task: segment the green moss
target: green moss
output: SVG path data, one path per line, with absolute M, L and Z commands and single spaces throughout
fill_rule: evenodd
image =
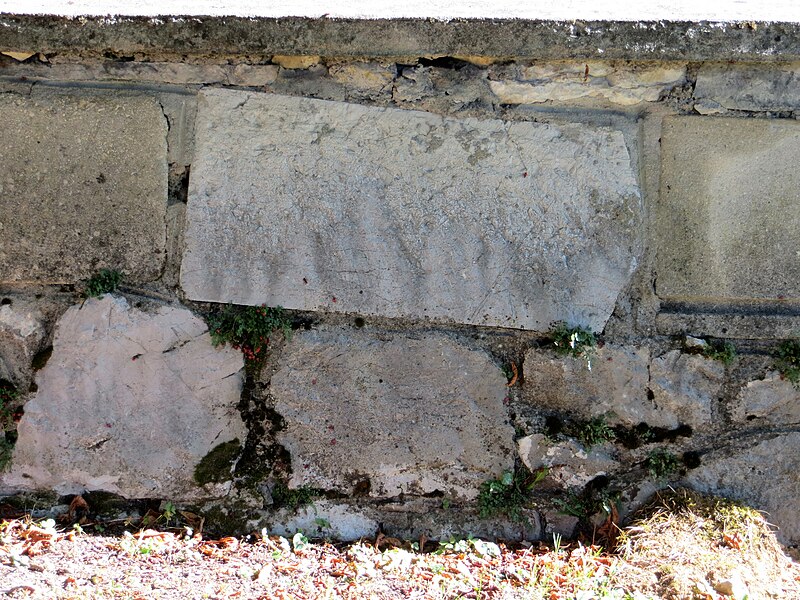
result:
M 266 359 L 267 353 L 266 349 L 270 342 L 270 337 L 274 335 L 276 331 L 281 331 L 286 339 L 291 336 L 291 322 L 281 307 L 253 306 L 235 306 L 229 304 L 222 310 L 209 317 L 209 329 L 213 344 L 218 345 L 228 343 L 235 349 L 241 350 L 249 367 L 260 367 Z
M 248 526 L 248 509 L 236 506 L 228 507 L 215 506 L 202 511 L 204 519 L 204 531 L 213 535 L 243 535 L 249 533 Z
M 194 479 L 200 485 L 204 485 L 210 483 L 218 483 L 231 480 L 232 478 L 231 468 L 241 451 L 241 447 L 239 439 L 235 439 L 230 441 L 221 443 L 214 448 L 199 462 L 194 471 Z
M 736 357 L 736 348 L 732 343 L 728 341 L 722 342 L 709 342 L 702 351 L 702 353 L 705 357 L 722 362 L 724 365 L 728 366 L 732 364 Z
M 657 480 L 662 480 L 667 479 L 674 474 L 680 469 L 681 463 L 679 459 L 671 452 L 663 448 L 658 448 L 649 452 L 645 460 L 645 466 L 653 478 Z
M 289 489 L 287 485 L 281 482 L 277 482 L 271 491 L 274 508 L 287 507 L 295 510 L 304 506 L 311 504 L 315 498 L 321 495 L 320 491 L 309 486 L 304 486 L 294 489 Z

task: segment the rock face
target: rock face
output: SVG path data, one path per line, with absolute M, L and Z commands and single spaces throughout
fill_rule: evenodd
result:
M 741 119 L 679 116 L 665 119 L 662 134 L 662 162 L 661 201 L 658 205 L 656 234 L 657 250 L 657 294 L 663 298 L 682 300 L 749 301 L 753 299 L 800 299 L 800 263 L 793 248 L 800 246 L 800 214 L 796 209 L 800 179 L 793 160 L 800 152 L 800 124 L 790 120 Z M 715 335 L 725 337 L 722 330 Z
M 664 413 L 647 396 L 649 352 L 646 348 L 640 348 L 608 344 L 596 351 L 591 361 L 591 371 L 584 359 L 556 357 L 552 352 L 533 349 L 526 353 L 524 367 L 525 372 L 524 397 L 528 403 L 540 408 L 563 410 L 585 419 L 606 416 L 609 423 L 636 425 L 642 422 L 655 426 L 672 427 L 676 422 L 675 416 Z
M 68 94 L 44 93 L 32 97 L 0 96 L 0 107 L 5 123 L 0 134 L 0 240 L 0 282 L 27 282 L 58 283 L 86 279 L 103 267 L 123 270 L 128 281 L 149 281 L 159 277 L 165 256 L 165 219 L 167 200 L 167 123 L 155 98 L 127 98 L 75 96 Z
M 480 484 L 513 467 L 512 431 L 504 405 L 505 378 L 487 356 L 440 335 L 426 335 L 416 338 L 398 334 L 373 336 L 361 331 L 332 330 L 303 333 L 293 340 L 280 370 L 272 377 L 270 389 L 276 403 L 275 410 L 285 419 L 286 427 L 277 438 L 291 454 L 292 471 L 291 486 L 309 485 L 325 489 L 380 497 L 441 492 L 449 496 L 467 499 L 476 497 Z
M 678 349 L 652 360 L 650 367 L 650 387 L 657 405 L 669 413 L 674 414 L 678 422 L 698 429 L 711 422 L 714 404 L 720 396 L 725 380 L 725 367 L 721 362 L 697 355 L 683 353 Z
M 783 543 L 800 543 L 800 505 L 797 500 L 800 496 L 800 451 L 800 433 L 792 432 L 760 441 L 749 447 L 743 446 L 744 439 L 739 441 L 730 453 L 706 457 L 700 468 L 692 470 L 687 478 L 689 485 L 696 490 L 717 494 L 744 502 L 767 513 L 767 520 L 779 528 L 778 537 Z
M 425 317 L 466 323 L 546 330 L 553 321 L 562 319 L 602 330 L 637 262 L 641 216 L 639 191 L 622 132 L 599 127 L 445 118 L 433 114 L 274 95 L 207 89 L 199 98 L 195 158 L 189 190 L 186 243 L 181 275 L 182 286 L 191 299 L 244 304 L 271 304 L 297 309 L 354 312 L 392 317 Z
M 601 475 L 605 475 L 619 466 L 606 447 L 596 447 L 588 450 L 575 440 L 569 440 L 557 442 L 550 442 L 543 434 L 534 434 L 522 438 L 517 441 L 518 452 L 523 463 L 532 471 L 547 467 L 549 471 L 549 475 L 566 487 L 571 488 L 581 488 L 596 477 Z
M 19 437 L 14 452 L 11 471 L 2 478 L 7 487 L 22 489 L 52 489 L 62 494 L 79 493 L 85 490 L 104 490 L 132 498 L 160 497 L 180 501 L 224 494 L 231 464 L 219 465 L 222 474 L 202 489 L 194 482 L 194 468 L 220 444 L 245 439 L 245 429 L 237 409 L 242 383 L 242 358 L 240 352 L 212 347 L 205 323 L 186 309 L 162 306 L 150 314 L 130 307 L 124 298 L 107 295 L 100 300 L 88 299 L 83 305 L 70 308 L 58 322 L 51 359 L 37 375 L 38 391 L 25 405 L 25 413 L 18 426 Z
M 22 302 L 18 300 L 12 303 L 10 299 L 8 303 L 0 305 L 0 380 L 5 380 L 10 382 L 19 389 L 26 391 L 33 378 L 32 362 L 36 354 L 41 348 L 46 336 L 43 316 L 34 302 Z

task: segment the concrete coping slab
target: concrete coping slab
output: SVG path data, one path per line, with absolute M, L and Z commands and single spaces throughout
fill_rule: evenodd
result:
M 157 52 L 180 55 L 211 55 L 247 53 L 336 56 L 476 56 L 532 58 L 590 58 L 644 60 L 721 60 L 776 61 L 799 59 L 800 6 L 792 0 L 770 2 L 723 0 L 705 3 L 655 0 L 631 4 L 603 1 L 575 0 L 564 3 L 521 3 L 510 0 L 489 3 L 412 0 L 407 2 L 356 0 L 322 3 L 306 0 L 263 3 L 258 1 L 122 0 L 76 0 L 66 3 L 55 0 L 0 0 L 0 51 L 23 51 L 77 53 L 113 51 L 118 54 Z

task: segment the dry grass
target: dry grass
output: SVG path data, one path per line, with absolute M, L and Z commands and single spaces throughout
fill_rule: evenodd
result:
M 649 594 L 656 598 L 713 600 L 732 597 L 742 600 L 745 595 L 750 600 L 774 598 L 800 598 L 800 567 L 785 555 L 770 526 L 761 513 L 730 501 L 681 489 L 660 494 L 640 514 L 634 525 L 626 529 L 619 540 L 619 557 L 625 566 L 618 571 L 617 583 Z M 733 584 L 733 594 L 725 595 L 719 592 L 732 591 L 725 583 Z

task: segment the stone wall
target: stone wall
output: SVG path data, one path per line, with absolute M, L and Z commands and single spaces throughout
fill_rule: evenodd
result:
M 347 59 L 347 49 L 309 54 L 201 49 L 178 56 L 155 29 L 149 46 L 130 46 L 131 22 L 124 22 L 116 46 L 59 45 L 30 19 L 3 17 L 16 26 L 0 40 L 0 212 L 0 353 L 1 493 L 115 494 L 129 500 L 165 500 L 207 516 L 207 527 L 230 531 L 270 530 L 352 538 L 375 533 L 436 538 L 465 534 L 534 539 L 599 524 L 610 501 L 626 515 L 662 486 L 683 485 L 739 499 L 767 512 L 785 543 L 800 542 L 800 394 L 785 366 L 800 357 L 790 341 L 800 334 L 800 257 L 798 73 L 794 55 L 725 52 L 726 45 L 670 51 L 658 61 L 645 50 L 586 59 L 569 49 L 499 54 L 464 46 L 461 53 L 389 54 L 386 45 Z M 278 327 L 256 346 L 219 344 L 219 316 L 228 305 L 283 307 L 290 327 Z M 104 269 L 122 274 L 118 290 L 87 299 Z M 504 491 L 534 483 L 529 501 L 519 514 L 504 500 Z M 597 347 L 568 346 L 571 332 L 590 342 L 596 333 Z

